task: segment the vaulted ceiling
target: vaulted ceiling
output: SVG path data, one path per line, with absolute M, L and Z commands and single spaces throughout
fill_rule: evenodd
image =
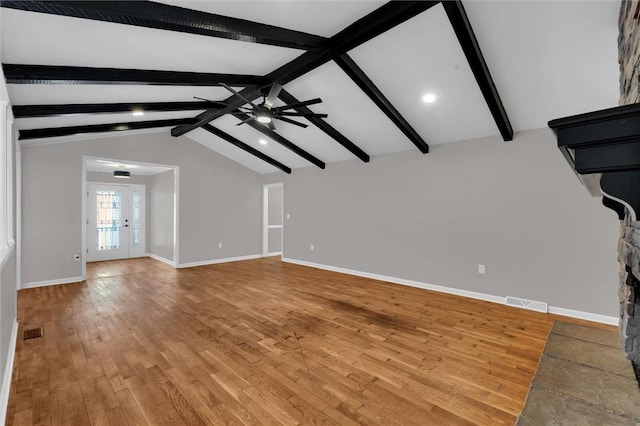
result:
M 22 144 L 36 144 L 156 131 L 188 137 L 261 174 L 310 166 L 324 168 L 327 163 L 356 158 L 366 163 L 374 155 L 414 149 L 419 156 L 428 153 L 429 146 L 493 135 L 512 140 L 513 132 L 545 127 L 549 119 L 615 106 L 618 98 L 617 31 L 618 2 L 462 2 L 202 1 L 133 2 L 47 1 L 1 1 L 2 64 Z M 226 84 L 257 104 L 274 82 L 284 86 L 274 107 L 319 97 L 323 101 L 294 111 L 328 114 L 326 118 L 288 117 L 308 125 L 305 129 L 276 119 L 274 131 L 256 121 L 238 125 L 246 117 L 236 113 L 248 104 L 225 88 Z M 433 104 L 421 101 L 424 94 L 436 95 Z

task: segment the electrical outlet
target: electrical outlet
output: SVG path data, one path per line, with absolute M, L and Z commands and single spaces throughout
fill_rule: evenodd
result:
M 218 248 L 221 249 L 222 247 L 222 242 L 219 242 L 218 244 Z
M 485 274 L 485 265 L 481 264 L 479 264 L 478 267 L 478 273 L 481 274 Z
M 286 219 L 290 219 L 291 217 L 290 213 L 287 213 L 286 215 Z
M 314 244 L 310 244 L 310 251 L 314 251 Z
M 79 254 L 75 254 L 74 257 L 74 261 L 79 262 L 81 259 L 81 255 Z

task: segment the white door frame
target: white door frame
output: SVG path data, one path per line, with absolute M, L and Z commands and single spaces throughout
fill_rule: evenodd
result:
M 272 256 L 281 255 L 284 251 L 284 192 L 283 183 L 264 184 L 263 187 L 263 256 Z M 282 187 L 281 208 L 281 225 L 269 225 L 268 220 L 268 211 L 269 213 L 268 204 L 269 204 L 268 191 L 272 187 Z M 269 252 L 269 242 L 268 237 L 269 229 L 273 229 L 276 228 L 281 228 L 281 251 L 277 252 Z
M 174 170 L 174 231 L 173 240 L 174 256 L 172 266 L 176 267 L 179 263 L 179 166 L 163 164 L 144 162 L 133 160 L 116 159 L 104 157 L 86 156 L 82 156 L 82 173 L 81 180 L 82 184 L 81 221 L 81 273 L 82 279 L 86 281 L 87 245 L 87 240 L 86 236 L 87 230 L 87 171 L 86 166 L 87 160 L 101 160 L 116 163 L 136 163 L 142 165 L 160 167 L 165 167 Z

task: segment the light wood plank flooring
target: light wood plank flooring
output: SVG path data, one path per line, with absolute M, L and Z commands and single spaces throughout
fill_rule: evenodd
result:
M 7 424 L 91 425 L 314 424 L 382 424 L 386 425 L 513 424 L 521 411 L 550 327 L 556 317 L 479 301 L 293 265 L 271 258 L 176 270 L 152 259 L 90 263 L 87 282 L 19 291 L 19 339 L 26 328 L 44 326 L 44 337 L 18 342 Z

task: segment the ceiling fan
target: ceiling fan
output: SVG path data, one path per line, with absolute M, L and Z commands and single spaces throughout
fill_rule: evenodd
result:
M 297 102 L 277 107 L 274 107 L 275 102 L 282 88 L 281 84 L 273 83 L 269 89 L 265 88 L 262 93 L 263 99 L 259 105 L 254 103 L 232 88 L 225 84 L 222 85 L 233 94 L 252 106 L 250 107 L 239 107 L 238 111 L 231 114 L 243 116 L 248 115 L 250 116 L 236 125 L 246 124 L 254 120 L 266 125 L 270 130 L 275 130 L 274 120 L 278 120 L 304 128 L 309 125 L 287 118 L 292 116 L 307 117 L 328 118 L 327 114 L 314 113 L 310 111 L 297 112 L 293 109 L 323 102 L 320 98 Z

